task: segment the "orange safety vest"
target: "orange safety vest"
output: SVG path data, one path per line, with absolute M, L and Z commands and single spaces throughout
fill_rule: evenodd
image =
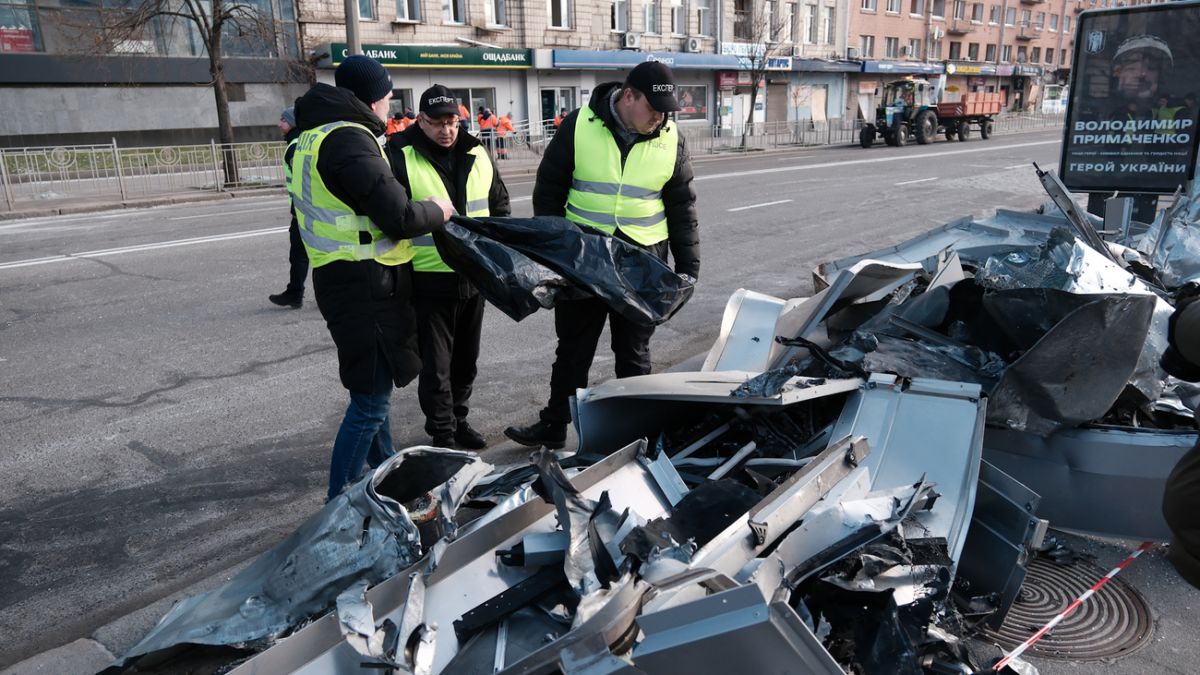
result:
M 484 119 L 482 115 L 477 118 L 480 130 L 493 129 L 496 124 L 496 118 L 494 115 Z
M 560 115 L 556 115 L 556 116 L 553 121 L 553 125 L 556 127 L 560 126 L 564 118 Z
M 470 116 L 469 112 L 463 104 L 459 104 L 459 114 L 461 119 L 465 120 L 469 120 Z
M 400 131 L 404 131 L 409 127 L 416 122 L 416 118 L 406 118 L 401 119 L 399 123 L 399 127 Z
M 387 122 L 385 134 L 389 136 L 404 130 L 405 126 L 402 121 L 391 118 L 390 117 Z
M 497 127 L 498 134 L 501 136 L 505 136 L 508 132 L 515 131 L 510 117 L 506 115 L 500 117 Z

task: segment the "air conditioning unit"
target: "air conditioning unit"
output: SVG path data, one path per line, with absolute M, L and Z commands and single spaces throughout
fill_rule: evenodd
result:
M 910 48 L 907 46 L 901 46 L 899 52 L 900 56 L 905 57 L 909 56 L 909 52 Z
M 792 47 L 791 54 L 792 56 L 798 58 L 803 56 L 803 47 L 799 45 L 795 45 Z
M 697 37 L 689 37 L 684 42 L 684 51 L 688 53 L 699 53 L 702 51 L 703 47 L 701 40 Z
M 945 37 L 945 32 L 943 28 L 939 27 L 934 27 L 931 32 L 931 36 L 934 41 L 939 41 Z
M 621 37 L 621 49 L 635 50 L 640 49 L 640 45 L 641 35 L 636 33 L 624 33 Z
M 846 52 L 846 58 L 850 60 L 854 60 L 859 58 L 859 49 L 855 47 L 847 47 Z

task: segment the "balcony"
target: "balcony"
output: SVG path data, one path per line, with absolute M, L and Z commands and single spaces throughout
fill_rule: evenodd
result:
M 1021 4 L 1032 5 L 1043 4 L 1047 0 L 1021 0 Z
M 1015 36 L 1017 40 L 1029 41 L 1039 37 L 1042 31 L 1042 28 L 1029 23 L 1022 23 L 1019 28 Z
M 948 23 L 946 29 L 946 33 L 950 35 L 965 35 L 976 31 L 978 26 L 973 23 L 969 20 L 960 18 L 956 18 Z

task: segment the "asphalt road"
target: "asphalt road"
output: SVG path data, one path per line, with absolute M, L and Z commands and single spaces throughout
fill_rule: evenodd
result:
M 265 300 L 286 281 L 286 202 L 273 197 L 0 223 L 0 520 L 0 667 L 92 633 L 98 626 L 266 550 L 320 507 L 324 495 L 329 449 L 346 404 L 332 344 L 310 293 L 301 311 L 278 309 Z M 698 162 L 696 184 L 702 228 L 702 269 L 695 299 L 657 333 L 652 344 L 656 368 L 666 367 L 709 348 L 728 296 L 740 286 L 789 298 L 811 293 L 811 270 L 817 263 L 903 240 L 936 224 L 999 207 L 1029 209 L 1047 200 L 1029 163 L 1056 166 L 1059 134 L 1042 132 L 925 146 L 825 149 Z M 530 422 L 545 398 L 554 343 L 551 314 L 542 312 L 516 324 L 494 309 L 487 314 L 472 421 L 495 445 L 488 455 L 494 463 L 524 457 L 500 433 L 507 424 Z M 393 432 L 399 448 L 426 442 L 412 388 L 393 395 Z M 516 215 L 530 215 L 531 177 L 514 177 L 509 183 Z M 602 350 L 592 374 L 596 380 L 610 377 L 612 358 Z

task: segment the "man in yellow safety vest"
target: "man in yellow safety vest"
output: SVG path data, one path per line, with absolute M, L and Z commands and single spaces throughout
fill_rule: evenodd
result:
M 422 367 L 418 384 L 419 403 L 426 419 L 425 428 L 435 446 L 480 450 L 487 446 L 486 439 L 467 422 L 469 400 L 477 371 L 485 300 L 475 288 L 442 260 L 430 235 L 414 238 L 413 285 Z M 474 217 L 510 215 L 508 191 L 479 139 L 461 130 L 459 111 L 451 90 L 436 84 L 422 94 L 416 124 L 388 139 L 387 150 L 395 176 L 414 201 L 433 197 L 450 200 L 459 213 Z
M 693 175 L 684 139 L 667 114 L 679 110 L 672 73 L 663 63 L 651 61 L 637 65 L 623 83 L 613 82 L 597 86 L 587 107 L 567 115 L 546 149 L 538 171 L 532 198 L 535 216 L 563 216 L 584 227 L 594 228 L 641 247 L 666 262 L 669 249 L 676 273 L 693 284 L 699 272 L 699 246 Z M 577 388 L 587 387 L 588 374 L 604 324 L 609 324 L 617 378 L 648 374 L 652 368 L 648 344 L 654 328 L 629 321 L 611 310 L 600 300 L 592 298 L 558 303 L 555 308 L 555 326 L 558 343 L 551 376 L 549 400 L 536 423 L 523 427 L 508 427 L 506 437 L 526 446 L 564 447 L 570 400 Z
M 454 210 L 450 200 L 435 196 L 415 202 L 394 178 L 382 146 L 393 85 L 384 67 L 369 57 L 358 55 L 348 57 L 334 72 L 336 87 L 320 82 L 295 102 L 295 115 L 301 132 L 292 161 L 289 188 L 301 234 L 313 271 L 314 295 L 337 349 L 340 378 L 351 399 L 333 445 L 328 499 L 333 499 L 368 466 L 376 467 L 394 453 L 388 419 L 391 390 L 414 380 L 421 368 L 416 342 L 416 322 L 411 302 L 413 244 L 409 240 L 442 228 Z

